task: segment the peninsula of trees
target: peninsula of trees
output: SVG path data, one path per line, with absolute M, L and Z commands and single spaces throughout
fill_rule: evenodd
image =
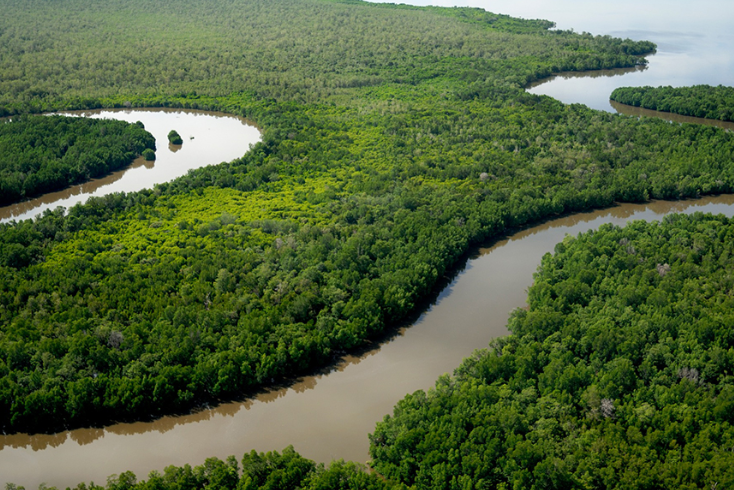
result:
M 86 181 L 124 167 L 129 164 L 146 149 L 155 149 L 155 140 L 140 123 L 130 124 L 121 121 L 59 116 L 38 116 L 22 115 L 0 122 L 0 205 L 5 205 Z
M 723 86 L 695 85 L 697 86 L 675 88 L 670 86 L 656 87 L 621 87 L 614 90 L 610 97 L 613 101 L 637 107 L 688 116 L 699 117 L 724 121 L 734 121 L 734 87 Z
M 171 130 L 168 134 L 168 140 L 170 144 L 175 145 L 180 145 L 184 142 L 183 141 L 181 137 L 177 131 L 173 130 Z

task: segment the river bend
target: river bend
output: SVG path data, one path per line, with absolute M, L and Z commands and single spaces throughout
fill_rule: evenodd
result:
M 368 434 L 405 394 L 431 387 L 439 375 L 451 371 L 476 348 L 486 347 L 491 339 L 507 334 L 506 323 L 511 310 L 525 305 L 526 292 L 541 258 L 568 234 L 574 235 L 610 222 L 621 225 L 630 220 L 658 220 L 668 213 L 701 211 L 734 215 L 734 195 L 725 195 L 698 200 L 619 205 L 608 209 L 558 218 L 520 231 L 477 250 L 415 323 L 398 331 L 392 340 L 360 354 L 347 357 L 327 373 L 300 378 L 293 386 L 274 389 L 246 401 L 226 404 L 189 415 L 163 418 L 150 422 L 126 423 L 98 429 L 82 429 L 51 435 L 14 435 L 0 437 L 0 474 L 6 480 L 32 488 L 43 482 L 61 487 L 84 481 L 104 482 L 109 475 L 132 469 L 140 478 L 167 465 L 200 464 L 209 456 L 241 455 L 253 449 L 260 451 L 281 450 L 290 444 L 305 457 L 324 462 L 337 458 L 366 462 L 368 455 Z

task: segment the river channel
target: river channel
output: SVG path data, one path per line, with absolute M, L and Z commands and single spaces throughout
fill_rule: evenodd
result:
M 126 109 L 65 112 L 61 114 L 98 118 L 113 118 L 132 123 L 140 120 L 156 140 L 156 161 L 146 161 L 141 157 L 125 168 L 102 177 L 30 200 L 0 208 L 0 222 L 31 218 L 47 210 L 61 206 L 68 208 L 93 196 L 100 196 L 117 192 L 133 192 L 172 180 L 185 174 L 192 169 L 233 160 L 245 154 L 252 145 L 260 141 L 260 131 L 246 120 L 223 113 L 176 109 L 157 108 L 153 109 Z M 166 134 L 174 128 L 184 139 L 183 145 L 174 146 L 169 144 Z
M 605 210 L 562 217 L 516 232 L 476 251 L 414 323 L 399 330 L 392 339 L 359 354 L 348 356 L 327 372 L 298 379 L 291 386 L 279 387 L 239 403 L 230 403 L 188 415 L 92 429 L 82 429 L 50 435 L 0 435 L 0 479 L 35 488 L 41 483 L 62 487 L 82 481 L 104 483 L 109 475 L 131 470 L 141 478 L 168 465 L 201 464 L 209 456 L 241 455 L 249 450 L 281 450 L 290 443 L 305 457 L 324 462 L 339 458 L 364 462 L 368 457 L 368 432 L 407 393 L 431 387 L 439 375 L 451 371 L 476 348 L 486 347 L 491 339 L 507 334 L 506 323 L 510 311 L 525 304 L 526 291 L 542 256 L 567 234 L 574 235 L 610 222 L 621 225 L 632 219 L 656 220 L 671 212 L 711 212 L 734 216 L 734 196 L 716 196 L 693 201 L 655 202 L 639 205 L 621 205 Z M 689 2 L 670 0 L 600 2 L 527 0 L 419 1 L 411 3 L 484 7 L 489 10 L 527 18 L 547 18 L 558 22 L 558 28 L 651 40 L 659 45 L 647 68 L 583 74 L 565 74 L 529 89 L 533 93 L 551 95 L 567 103 L 580 102 L 601 110 L 615 111 L 607 97 L 617 85 L 653 85 L 730 84 L 734 77 L 734 38 L 729 27 L 734 16 L 734 3 L 727 0 Z M 199 136 L 192 140 L 182 125 L 166 123 L 162 135 L 175 128 L 184 136 L 183 154 Z M 170 151 L 147 122 L 143 122 L 158 140 L 158 165 Z M 246 147 L 231 156 L 216 157 L 205 164 L 234 159 L 246 152 Z
M 130 470 L 143 478 L 153 469 L 161 470 L 168 465 L 198 464 L 211 456 L 241 455 L 252 449 L 260 451 L 281 450 L 290 444 L 305 457 L 324 462 L 337 458 L 366 462 L 368 455 L 368 434 L 405 394 L 432 386 L 438 376 L 452 370 L 477 348 L 486 347 L 491 339 L 505 334 L 508 315 L 513 309 L 525 305 L 526 292 L 541 258 L 568 234 L 574 235 L 610 222 L 621 225 L 630 220 L 657 220 L 672 212 L 690 213 L 699 211 L 734 215 L 734 195 L 725 195 L 692 201 L 654 202 L 638 205 L 625 204 L 608 209 L 563 217 L 520 231 L 478 250 L 417 320 L 408 327 L 400 329 L 392 340 L 359 355 L 348 356 L 329 372 L 299 379 L 292 386 L 275 389 L 240 403 L 230 403 L 189 415 L 163 418 L 154 421 L 115 425 L 102 429 L 82 429 L 51 435 L 14 435 L 0 437 L 0 474 L 7 480 L 33 488 L 43 482 L 61 487 L 84 481 L 104 482 L 107 476 Z

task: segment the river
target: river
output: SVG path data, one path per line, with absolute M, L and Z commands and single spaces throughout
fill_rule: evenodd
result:
M 451 371 L 476 348 L 486 347 L 490 340 L 505 333 L 509 311 L 525 304 L 526 291 L 542 256 L 567 234 L 574 235 L 609 222 L 620 224 L 637 219 L 659 219 L 670 212 L 714 212 L 734 216 L 734 196 L 717 196 L 694 201 L 656 202 L 640 205 L 622 205 L 604 210 L 563 217 L 517 232 L 476 251 L 414 323 L 399 330 L 392 339 L 356 355 L 349 356 L 327 372 L 301 378 L 292 385 L 274 389 L 246 401 L 226 404 L 188 415 L 94 429 L 82 429 L 51 435 L 16 435 L 0 437 L 0 476 L 30 489 L 43 482 L 61 487 L 84 481 L 106 482 L 107 476 L 130 469 L 143 478 L 153 469 L 162 470 L 166 465 L 199 464 L 208 456 L 240 456 L 248 450 L 281 450 L 289 444 L 306 457 L 325 462 L 338 458 L 364 462 L 368 457 L 368 432 L 407 393 L 431 387 L 439 375 Z M 607 98 L 614 86 L 710 83 L 730 83 L 734 69 L 734 43 L 727 25 L 734 16 L 734 5 L 724 1 L 680 2 L 586 2 L 563 0 L 554 2 L 497 0 L 448 3 L 484 7 L 489 10 L 523 17 L 548 18 L 557 22 L 559 27 L 656 41 L 660 48 L 646 69 L 596 73 L 581 77 L 563 76 L 529 89 L 535 93 L 546 93 L 567 102 L 581 102 L 601 110 L 613 110 Z
M 476 348 L 487 346 L 491 339 L 507 333 L 506 322 L 511 310 L 525 305 L 526 290 L 542 257 L 568 234 L 574 235 L 610 222 L 620 224 L 636 219 L 656 220 L 669 213 L 701 211 L 734 215 L 734 195 L 726 195 L 693 201 L 655 202 L 638 205 L 625 204 L 608 209 L 563 217 L 520 231 L 478 250 L 412 326 L 400 329 L 392 340 L 358 355 L 348 356 L 330 372 L 301 378 L 291 386 L 274 389 L 244 402 L 226 404 L 190 415 L 162 418 L 155 421 L 113 425 L 103 429 L 82 429 L 51 435 L 14 435 L 0 437 L 0 473 L 7 480 L 33 488 L 42 482 L 62 487 L 84 481 L 104 482 L 107 476 L 131 469 L 142 478 L 154 469 L 160 470 L 169 465 L 196 464 L 211 456 L 241 455 L 252 448 L 259 451 L 280 450 L 291 443 L 305 457 L 325 462 L 338 458 L 365 462 L 368 457 L 368 434 L 379 420 L 407 393 L 431 387 L 439 375 L 451 371 Z
M 0 208 L 0 222 L 31 218 L 46 210 L 62 206 L 68 208 L 93 196 L 99 196 L 116 192 L 132 192 L 152 187 L 156 184 L 170 181 L 185 174 L 192 169 L 233 160 L 245 154 L 251 146 L 260 141 L 260 131 L 246 120 L 228 114 L 191 110 L 157 108 L 153 109 L 126 109 L 65 112 L 61 114 L 100 118 L 113 118 L 132 123 L 140 120 L 156 140 L 156 161 L 146 161 L 141 157 L 125 168 L 102 177 L 30 200 Z M 176 129 L 185 142 L 179 146 L 170 145 L 167 139 L 168 131 Z

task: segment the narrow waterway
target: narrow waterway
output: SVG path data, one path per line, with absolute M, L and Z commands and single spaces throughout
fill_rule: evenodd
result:
M 51 435 L 16 435 L 0 437 L 0 474 L 6 480 L 32 488 L 43 482 L 61 487 L 84 481 L 104 482 L 109 475 L 132 469 L 140 478 L 171 464 L 199 464 L 211 456 L 241 455 L 252 449 L 260 451 L 281 450 L 289 444 L 306 457 L 325 462 L 338 458 L 365 462 L 368 457 L 368 434 L 405 394 L 432 386 L 438 376 L 452 370 L 477 348 L 486 347 L 491 339 L 507 334 L 506 323 L 510 311 L 525 304 L 526 292 L 541 258 L 568 234 L 574 235 L 609 222 L 620 224 L 636 219 L 657 220 L 669 213 L 701 211 L 734 215 L 734 196 L 727 195 L 692 201 L 656 202 L 640 205 L 622 205 L 609 209 L 559 218 L 515 233 L 477 251 L 414 324 L 399 331 L 393 339 L 357 356 L 349 356 L 330 372 L 300 379 L 292 386 L 270 391 L 245 402 L 226 404 L 191 415 L 163 418 L 156 421 L 114 425 L 103 429 L 82 429 Z
M 156 140 L 156 161 L 146 161 L 141 157 L 134 161 L 130 166 L 97 179 L 40 196 L 34 199 L 0 208 L 0 222 L 31 218 L 47 210 L 61 206 L 68 208 L 93 196 L 100 196 L 117 192 L 133 192 L 175 179 L 196 168 L 231 161 L 244 155 L 252 145 L 260 141 L 260 131 L 246 120 L 223 113 L 176 109 L 155 108 L 151 109 L 132 109 L 81 111 L 66 112 L 61 114 L 89 117 L 117 119 L 132 123 L 140 120 Z M 174 128 L 184 139 L 183 145 L 174 146 L 169 144 L 167 135 Z

